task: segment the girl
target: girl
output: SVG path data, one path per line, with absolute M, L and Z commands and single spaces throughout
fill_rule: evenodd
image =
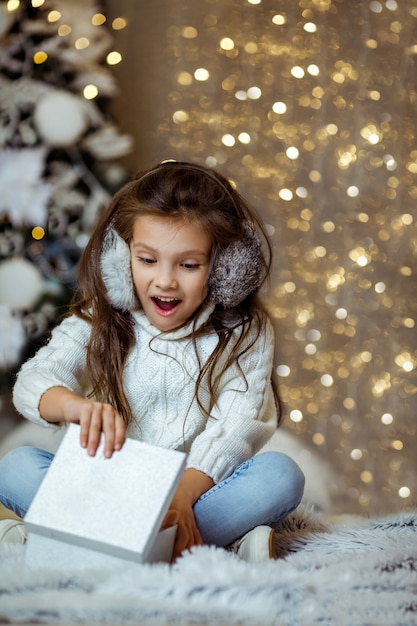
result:
M 273 556 L 273 527 L 300 504 L 305 478 L 295 462 L 277 451 L 255 455 L 276 430 L 279 401 L 272 379 L 274 344 L 272 328 L 257 294 L 270 269 L 271 249 L 259 218 L 223 175 L 199 165 L 170 161 L 157 165 L 120 189 L 100 220 L 81 258 L 79 270 L 80 293 L 69 317 L 56 327 L 48 344 L 21 368 L 14 389 L 14 405 L 26 418 L 44 425 L 80 423 L 80 445 L 94 456 L 102 434 L 107 458 L 120 451 L 127 436 L 188 453 L 186 468 L 162 526 L 179 524 L 173 558 L 197 544 L 232 545 L 241 557 L 256 562 Z M 36 448 L 23 447 L 11 451 L 0 463 L 0 502 L 23 518 L 54 455 Z

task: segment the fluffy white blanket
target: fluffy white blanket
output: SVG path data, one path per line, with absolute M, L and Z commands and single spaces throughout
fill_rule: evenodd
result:
M 317 625 L 354 626 L 409 626 L 417 624 L 417 510 L 412 510 L 382 518 L 371 519 L 355 518 L 344 523 L 332 524 L 308 509 L 300 508 L 277 528 L 276 560 L 254 565 L 243 562 L 235 555 L 220 549 L 201 547 L 183 557 L 173 566 L 164 564 L 123 566 L 119 569 L 94 571 L 48 571 L 29 568 L 24 561 L 24 546 L 0 543 L 0 623 L 74 624 L 85 623 L 140 625 L 237 625 L 312 626 Z

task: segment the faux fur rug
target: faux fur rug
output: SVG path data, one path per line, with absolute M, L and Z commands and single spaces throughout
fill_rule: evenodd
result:
M 389 517 L 373 519 L 355 518 L 344 523 L 330 524 L 310 510 L 301 508 L 277 528 L 276 559 L 262 564 L 247 564 L 235 555 L 220 549 L 201 547 L 183 557 L 173 566 L 162 564 L 133 566 L 128 564 L 117 570 L 83 571 L 60 571 L 30 570 L 24 561 L 24 546 L 0 543 L 0 623 L 73 624 L 117 624 L 148 626 L 174 625 L 305 626 L 324 625 L 345 626 L 417 626 L 417 510 L 407 511 Z

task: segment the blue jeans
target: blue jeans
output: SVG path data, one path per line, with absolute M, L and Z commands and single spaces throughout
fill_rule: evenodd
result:
M 296 463 L 286 455 L 278 452 L 266 452 L 255 456 L 239 465 L 232 475 L 216 485 L 201 496 L 194 506 L 195 518 L 204 543 L 223 547 L 228 545 L 258 525 L 276 525 L 298 506 L 302 498 L 304 487 L 304 475 Z M 0 460 L 0 502 L 19 516 L 24 517 L 53 459 L 53 454 L 33 447 L 20 447 L 11 451 Z

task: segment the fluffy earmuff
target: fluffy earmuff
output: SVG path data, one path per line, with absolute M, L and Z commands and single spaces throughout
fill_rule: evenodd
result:
M 124 311 L 130 311 L 138 307 L 138 302 L 134 288 L 131 272 L 131 267 L 130 252 L 128 244 L 124 241 L 112 227 L 108 228 L 104 239 L 100 263 L 102 278 L 106 288 L 109 301 L 115 308 Z
M 262 252 L 260 239 L 257 234 L 249 225 L 245 225 L 245 233 L 243 238 L 235 242 L 219 252 L 214 261 L 209 280 L 209 296 L 211 301 L 225 308 L 233 308 L 239 304 L 262 283 L 265 276 L 266 270 Z
M 244 237 L 230 245 L 218 253 L 214 261 L 209 280 L 209 300 L 225 309 L 234 307 L 239 304 L 260 285 L 265 275 L 265 269 L 259 237 L 251 227 L 247 224 Z M 124 311 L 130 311 L 137 308 L 138 302 L 132 279 L 131 272 L 130 250 L 127 244 L 111 226 L 107 231 L 104 241 L 100 263 L 103 281 L 105 285 L 110 303 L 117 309 Z

